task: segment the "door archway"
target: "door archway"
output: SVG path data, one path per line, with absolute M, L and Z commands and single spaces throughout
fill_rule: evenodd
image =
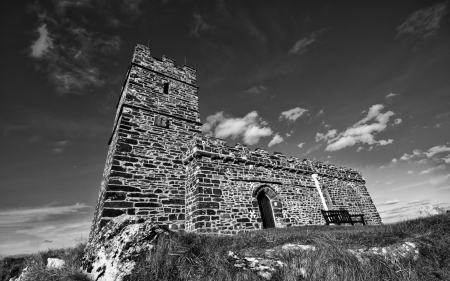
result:
M 268 196 L 266 194 L 264 190 L 261 190 L 257 195 L 257 199 L 260 211 L 263 227 L 264 228 L 274 228 L 275 224 L 273 212 L 270 200 Z

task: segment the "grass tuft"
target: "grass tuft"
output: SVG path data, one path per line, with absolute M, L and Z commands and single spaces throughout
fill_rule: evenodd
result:
M 283 261 L 287 265 L 273 274 L 272 280 L 356 280 L 450 280 L 450 215 L 443 214 L 425 218 L 420 218 L 387 225 L 373 226 L 310 226 L 263 230 L 243 233 L 233 236 L 182 234 L 163 236 L 158 241 L 154 251 L 141 255 L 131 275 L 126 277 L 125 281 L 170 280 L 233 280 L 242 281 L 265 280 L 253 272 L 235 267 L 234 261 L 228 258 L 228 251 L 238 252 L 241 256 L 256 257 L 263 257 L 266 250 L 281 246 L 287 243 L 294 243 L 315 246 L 316 251 L 290 252 L 282 252 L 272 259 Z M 79 270 L 85 244 L 80 244 L 73 248 L 50 250 L 38 253 L 26 258 L 23 265 L 18 262 L 2 263 L 0 271 L 3 280 L 5 275 L 11 277 L 27 265 L 29 272 L 27 280 L 43 280 L 86 281 L 91 280 Z M 406 241 L 413 242 L 419 250 L 419 258 L 415 260 L 411 257 L 404 257 L 385 258 L 381 256 L 365 256 L 362 263 L 347 249 L 364 249 L 400 244 Z M 48 257 L 64 259 L 67 267 L 61 269 L 45 269 Z

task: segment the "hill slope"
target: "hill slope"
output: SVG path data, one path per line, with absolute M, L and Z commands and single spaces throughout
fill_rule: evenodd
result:
M 446 214 L 411 220 L 389 225 L 371 226 L 311 226 L 264 230 L 238 234 L 234 236 L 212 236 L 189 234 L 175 234 L 160 238 L 155 250 L 150 253 L 142 254 L 128 280 L 265 280 L 265 275 L 251 268 L 255 263 L 271 275 L 271 280 L 450 280 L 450 215 Z M 26 259 L 25 264 L 28 268 L 27 280 L 91 280 L 79 268 L 84 244 L 74 248 L 51 250 L 33 255 Z M 66 260 L 66 268 L 49 270 L 44 267 L 48 257 L 57 257 Z M 0 269 L 0 276 L 4 277 L 10 269 L 3 263 Z M 405 245 L 415 245 L 405 254 L 396 250 L 403 249 Z M 297 245 L 307 245 L 314 246 L 314 250 L 303 248 Z M 273 272 L 264 266 L 275 268 Z

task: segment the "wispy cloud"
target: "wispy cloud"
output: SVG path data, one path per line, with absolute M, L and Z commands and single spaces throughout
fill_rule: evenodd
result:
M 53 144 L 54 148 L 52 150 L 53 153 L 60 153 L 64 152 L 66 148 L 69 144 L 69 141 L 65 140 L 66 141 L 59 141 Z
M 394 120 L 394 125 L 398 125 L 402 123 L 402 120 L 399 118 L 398 118 Z
M 318 150 L 321 146 L 323 144 L 318 144 L 314 146 L 307 150 L 308 151 L 304 154 L 302 155 L 305 156 L 316 150 Z
M 298 54 L 302 54 L 308 51 L 308 47 L 316 42 L 317 42 L 317 38 L 326 30 L 325 28 L 318 31 L 312 33 L 308 36 L 302 38 L 296 41 L 292 48 L 289 50 L 288 55 Z
M 430 148 L 426 151 L 423 151 L 419 149 L 415 149 L 412 154 L 404 153 L 400 159 L 400 160 L 405 161 L 409 161 L 413 160 L 418 159 L 417 163 L 424 163 L 428 161 L 423 157 L 431 158 L 436 161 L 446 162 L 444 163 L 449 164 L 450 164 L 450 154 L 446 157 L 441 155 L 444 153 L 446 154 L 446 153 L 450 152 L 450 148 L 445 145 L 439 145 Z M 440 154 L 439 156 L 437 155 Z
M 2 231 L 0 242 L 0 252 L 3 254 L 14 254 L 35 252 L 47 247 L 50 242 L 55 247 L 67 246 L 76 244 L 75 238 L 88 237 L 93 213 L 93 208 L 83 203 L 66 206 L 58 206 L 55 204 L 44 205 L 46 206 L 9 209 L 0 209 L 0 228 Z
M 391 99 L 398 95 L 399 94 L 393 93 L 388 93 L 390 94 L 386 95 L 386 99 Z
M 391 205 L 398 204 L 400 201 L 396 199 L 392 200 L 389 200 L 383 203 L 379 204 L 380 205 Z
M 445 169 L 445 165 L 441 165 L 436 167 L 431 167 L 428 169 L 422 171 L 418 174 L 427 174 L 434 170 Z
M 393 139 L 388 139 L 390 140 L 381 140 L 377 143 L 382 146 L 387 145 L 393 143 Z
M 48 31 L 46 27 L 46 24 L 42 24 L 37 30 L 39 34 L 39 38 L 31 45 L 31 54 L 30 54 L 32 57 L 39 58 L 43 56 L 48 50 L 48 49 L 53 47 L 52 41 L 49 35 Z
M 214 26 L 207 23 L 205 21 L 202 15 L 198 14 L 199 13 L 194 13 L 193 16 L 194 20 L 193 25 L 191 30 L 191 34 L 194 36 L 198 37 L 200 36 L 200 32 L 206 31 L 214 29 Z
M 297 107 L 283 112 L 282 112 L 279 118 L 282 119 L 284 118 L 285 119 L 293 121 L 297 120 L 300 117 L 306 112 L 309 110 L 301 108 L 299 107 Z
M 104 84 L 108 80 L 100 69 L 109 62 L 107 58 L 118 51 L 122 42 L 118 36 L 110 36 L 99 34 L 89 30 L 86 24 L 80 25 L 78 20 L 73 19 L 72 13 L 64 13 L 70 7 L 87 7 L 90 5 L 75 5 L 78 1 L 68 4 L 64 1 L 59 3 L 56 7 L 46 9 L 38 4 L 36 4 L 34 10 L 37 14 L 40 20 L 38 27 L 39 38 L 33 42 L 30 48 L 30 56 L 34 59 L 38 69 L 46 73 L 49 79 L 55 86 L 57 91 L 61 93 L 72 93 L 83 94 L 89 86 L 99 86 Z
M 303 142 L 297 145 L 300 149 L 301 148 L 304 146 L 305 142 Z
M 253 95 L 256 95 L 261 94 L 261 93 L 266 91 L 267 90 L 266 87 L 262 86 L 263 85 L 259 85 L 257 86 L 253 86 L 247 90 L 243 92 L 245 93 Z
M 269 142 L 268 147 L 270 147 L 276 144 L 282 143 L 284 141 L 283 137 L 281 137 L 278 133 L 274 135 L 273 139 Z
M 386 129 L 389 118 L 395 114 L 391 111 L 384 113 L 380 111 L 385 107 L 379 103 L 371 107 L 368 112 L 366 117 L 356 123 L 352 126 L 346 129 L 344 132 L 338 133 L 336 129 L 330 130 L 325 134 L 319 133 L 316 134 L 316 141 L 327 141 L 326 151 L 334 151 L 349 147 L 359 143 L 372 145 L 375 144 L 384 145 L 392 143 L 393 139 L 376 141 L 375 139 L 375 135 L 380 132 Z M 367 123 L 373 120 L 373 123 L 369 124 Z
M 397 27 L 397 37 L 404 37 L 407 44 L 415 44 L 415 49 L 421 41 L 429 39 L 436 35 L 441 26 L 443 19 L 448 12 L 448 6 L 446 1 L 441 3 L 438 3 L 430 7 L 418 10 L 409 15 L 406 21 Z
M 269 136 L 273 133 L 270 128 L 265 126 L 266 122 L 259 118 L 257 111 L 253 111 L 241 118 L 224 117 L 223 112 L 219 112 L 214 115 L 211 115 L 206 118 L 206 123 L 203 124 L 202 129 L 202 133 L 213 135 L 218 138 L 226 138 L 230 137 L 234 139 L 241 136 L 245 144 L 253 145 L 259 142 L 260 138 Z

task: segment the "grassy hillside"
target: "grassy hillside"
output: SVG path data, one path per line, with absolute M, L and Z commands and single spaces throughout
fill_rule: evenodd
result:
M 160 239 L 156 251 L 140 257 L 138 264 L 129 280 L 265 280 L 251 271 L 235 267 L 234 262 L 228 256 L 229 250 L 244 256 L 254 257 L 263 255 L 265 251 L 287 243 L 296 243 L 306 245 L 315 245 L 316 250 L 308 252 L 290 252 L 279 255 L 276 259 L 288 264 L 272 276 L 272 280 L 450 280 L 450 215 L 438 215 L 433 217 L 411 220 L 389 225 L 373 226 L 311 226 L 264 230 L 245 233 L 233 236 L 209 236 L 189 234 L 172 236 Z M 84 245 L 81 244 L 74 248 L 51 250 L 33 255 L 24 261 L 29 270 L 28 280 L 91 280 L 79 271 L 80 259 Z M 375 247 L 382 247 L 405 242 L 413 242 L 419 250 L 419 259 L 397 257 L 393 259 L 386 259 L 381 256 L 371 256 L 361 262 L 347 250 Z M 45 262 L 48 256 L 65 259 L 68 265 L 64 270 L 45 270 Z M 0 271 L 3 281 L 5 275 L 10 269 L 3 263 Z M 304 268 L 303 274 L 299 268 Z

